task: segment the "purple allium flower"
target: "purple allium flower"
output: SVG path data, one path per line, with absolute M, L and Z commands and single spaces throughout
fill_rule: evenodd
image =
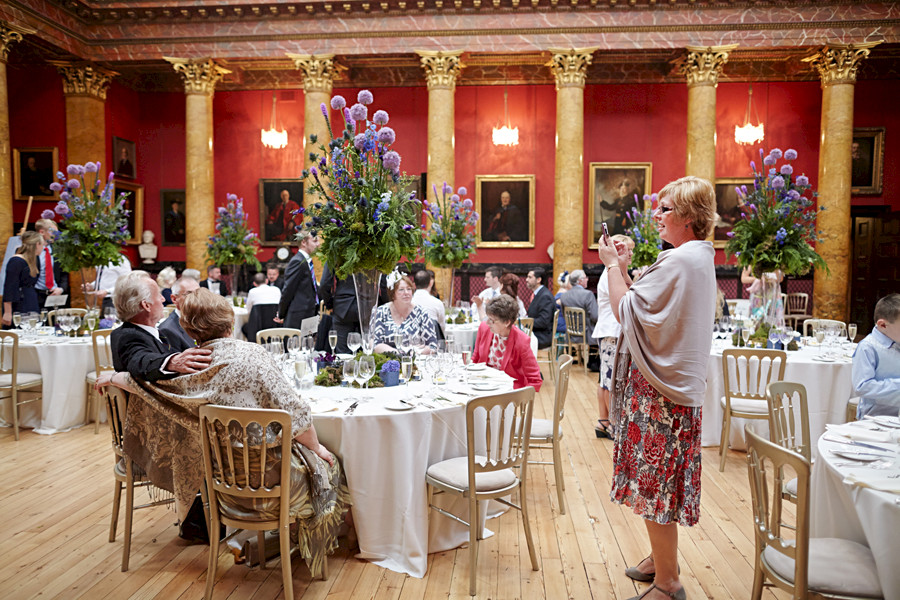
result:
M 386 125 L 389 121 L 389 116 L 387 112 L 383 110 L 379 110 L 374 113 L 373 122 L 378 125 Z
M 783 155 L 782 151 L 779 148 L 775 148 L 770 151 L 770 156 L 777 160 L 780 159 Z
M 776 159 L 770 154 L 763 159 L 763 164 L 766 166 L 772 166 L 776 163 Z
M 730 231 L 726 233 L 727 237 L 731 238 L 735 235 L 733 231 Z
M 56 215 L 53 210 L 45 209 L 41 214 L 41 218 L 44 219 L 54 219 Z
M 353 144 L 359 151 L 363 151 L 366 141 L 366 136 L 363 132 L 355 136 L 353 140 Z
M 808 186 L 809 184 L 809 179 L 805 175 L 801 175 L 796 178 L 796 184 L 799 186 Z
M 793 173 L 793 169 L 791 165 L 789 164 L 783 164 L 780 169 L 780 173 L 783 175 L 790 175 Z
M 60 196 L 61 200 L 66 202 L 71 199 L 71 195 L 66 191 L 60 192 Z
M 74 179 L 69 179 L 66 184 L 67 187 L 74 190 L 75 189 L 79 189 L 81 186 L 80 182 L 76 179 L 72 178 Z
M 396 137 L 395 133 L 393 129 L 389 127 L 383 127 L 378 131 L 377 136 L 378 142 L 387 145 L 391 145 L 395 141 Z
M 99 169 L 99 164 L 91 162 L 87 162 L 84 166 L 86 172 L 91 173 L 97 173 Z
M 396 152 L 391 150 L 385 153 L 383 157 L 383 163 L 385 168 L 391 171 L 395 171 L 398 169 L 401 162 L 401 156 Z
M 784 179 L 780 175 L 776 175 L 778 176 L 773 177 L 771 183 L 772 188 L 777 189 L 782 189 L 785 185 Z
M 357 103 L 350 108 L 349 111 L 350 118 L 356 121 L 365 121 L 367 117 L 367 108 L 362 104 Z
M 454 194 L 450 196 L 450 200 L 452 203 L 456 203 L 459 202 L 460 198 L 457 194 Z
M 55 192 L 59 192 L 62 191 L 63 187 L 60 183 L 56 182 L 52 182 L 49 186 L 51 190 Z
M 361 90 L 358 94 L 357 99 L 360 104 L 367 105 L 371 104 L 373 101 L 373 94 L 368 90 Z
M 55 214 L 63 215 L 67 214 L 69 211 L 68 207 L 66 203 L 62 201 L 57 203 L 54 209 Z
M 67 173 L 70 175 L 77 175 L 79 174 L 78 170 L 81 166 L 79 165 L 71 164 L 67 166 Z
M 218 210 L 218 214 L 220 215 L 224 215 L 227 213 L 227 209 L 224 207 L 219 207 Z
M 414 226 L 410 224 L 406 224 L 401 228 L 405 231 L 406 231 L 410 230 L 414 228 Z
M 346 106 L 346 101 L 344 97 L 340 95 L 336 95 L 331 98 L 330 104 L 332 109 L 340 111 Z
M 784 156 L 785 160 L 792 161 L 797 159 L 798 155 L 797 151 L 794 149 L 789 149 L 784 152 Z
M 457 192 L 460 196 L 464 196 L 467 195 L 467 188 L 466 188 L 462 186 L 458 188 Z
M 788 191 L 787 195 L 790 199 L 794 201 L 798 200 L 801 196 L 799 192 L 793 189 Z
M 442 190 L 444 194 L 452 193 L 452 186 L 451 186 L 446 182 L 445 181 L 442 187 Z
M 349 108 L 345 107 L 343 110 L 343 114 L 345 122 L 346 123 L 350 123 L 351 121 L 351 113 Z

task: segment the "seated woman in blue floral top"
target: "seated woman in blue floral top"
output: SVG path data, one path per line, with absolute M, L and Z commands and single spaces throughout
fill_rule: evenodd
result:
M 435 322 L 426 311 L 412 303 L 414 284 L 408 276 L 395 273 L 388 275 L 388 290 L 392 301 L 377 308 L 371 323 L 371 329 L 375 352 L 383 352 L 396 351 L 395 342 L 395 334 L 407 335 L 411 345 L 427 347 L 437 341 Z M 392 282 L 392 276 L 397 278 Z

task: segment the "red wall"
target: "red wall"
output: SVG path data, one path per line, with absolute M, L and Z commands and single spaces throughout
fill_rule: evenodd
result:
M 888 80 L 886 81 L 861 81 L 856 84 L 854 100 L 854 127 L 886 127 L 884 150 L 883 191 L 881 196 L 859 196 L 852 199 L 852 206 L 877 205 L 889 206 L 892 211 L 900 210 L 900 142 L 900 111 L 897 106 L 897 99 L 900 95 L 900 80 Z

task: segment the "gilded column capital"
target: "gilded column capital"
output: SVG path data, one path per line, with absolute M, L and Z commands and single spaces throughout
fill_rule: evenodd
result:
M 552 54 L 551 60 L 545 66 L 549 66 L 555 78 L 557 89 L 565 87 L 573 87 L 584 88 L 586 81 L 586 70 L 592 61 L 592 55 L 598 48 L 594 48 L 566 49 L 550 48 L 549 50 Z
M 729 57 L 730 52 L 737 48 L 737 43 L 723 46 L 701 47 L 687 46 L 685 55 L 676 61 L 676 68 L 679 73 L 685 76 L 688 86 L 716 86 L 720 74 Z
M 303 72 L 304 82 L 304 89 L 305 93 L 318 92 L 331 93 L 334 80 L 347 68 L 342 65 L 335 63 L 333 54 L 305 55 L 287 53 L 288 57 L 294 62 L 296 68 Z
M 231 71 L 217 64 L 212 58 L 194 59 L 186 59 L 170 57 L 162 57 L 172 65 L 175 71 L 181 75 L 184 80 L 185 94 L 213 95 L 215 89 L 215 85 L 226 75 L 231 73 Z
M 0 21 L 0 62 L 7 62 L 9 49 L 14 43 L 22 41 L 24 35 L 35 33 L 35 30 L 24 26 L 13 25 L 5 21 Z
M 56 67 L 62 78 L 64 96 L 84 96 L 93 97 L 105 101 L 109 85 L 113 78 L 119 73 L 88 63 L 81 62 L 47 61 Z
M 420 57 L 422 66 L 425 73 L 428 90 L 439 89 L 454 90 L 457 77 L 465 66 L 460 60 L 463 50 L 457 51 L 415 51 Z
M 802 60 L 812 65 L 818 72 L 820 76 L 822 87 L 843 83 L 854 84 L 856 80 L 856 74 L 860 62 L 870 54 L 871 49 L 882 42 L 870 42 L 872 43 L 848 44 L 830 44 L 823 47 L 819 52 Z

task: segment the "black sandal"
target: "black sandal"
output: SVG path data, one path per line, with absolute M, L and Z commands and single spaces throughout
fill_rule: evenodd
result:
M 595 433 L 597 438 L 613 439 L 612 431 L 612 427 L 610 421 L 605 419 L 598 419 L 597 424 L 595 427 Z

